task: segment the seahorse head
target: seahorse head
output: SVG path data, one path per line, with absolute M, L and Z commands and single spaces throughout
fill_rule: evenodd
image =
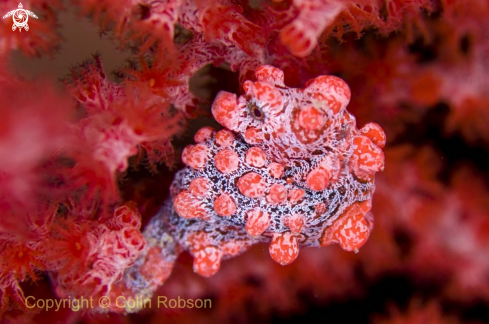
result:
M 274 156 L 277 161 L 286 162 L 294 158 L 303 158 L 309 156 L 313 152 L 332 145 L 336 141 L 341 140 L 342 128 L 351 126 L 355 124 L 353 117 L 347 113 L 345 109 L 350 99 L 350 90 L 347 84 L 339 78 L 334 76 L 320 76 L 307 82 L 304 89 L 287 87 L 284 83 L 284 72 L 272 66 L 263 65 L 255 71 L 256 81 L 245 81 L 243 88 L 246 93 L 238 98 L 235 94 L 220 91 L 212 107 L 213 115 L 220 124 L 229 129 L 242 135 L 249 144 L 261 146 Z

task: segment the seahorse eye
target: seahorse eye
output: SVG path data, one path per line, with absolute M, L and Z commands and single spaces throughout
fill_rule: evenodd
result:
M 260 120 L 263 120 L 265 116 L 261 109 L 254 103 L 249 103 L 248 106 L 249 111 L 253 118 Z
M 258 108 L 254 107 L 253 112 L 254 116 L 258 118 L 261 118 L 262 117 L 262 113 L 261 112 Z

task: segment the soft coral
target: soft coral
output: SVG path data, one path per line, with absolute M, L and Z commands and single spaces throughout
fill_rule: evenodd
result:
M 0 188 L 0 203 L 3 199 L 11 204 L 33 205 L 41 188 L 46 189 L 41 179 L 41 172 L 44 162 L 56 156 L 60 151 L 71 144 L 69 129 L 67 125 L 70 120 L 69 108 L 70 104 L 68 97 L 59 94 L 51 82 L 32 82 L 23 80 L 0 67 L 0 100 L 2 104 L 0 108 L 0 180 L 3 184 Z

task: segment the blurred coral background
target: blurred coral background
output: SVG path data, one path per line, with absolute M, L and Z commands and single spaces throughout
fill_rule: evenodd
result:
M 71 2 L 32 0 L 23 2 L 24 8 L 37 14 L 39 19 L 29 18 L 30 31 L 13 31 L 11 18 L 1 20 L 0 41 L 0 315 L 2 323 L 222 323 L 323 321 L 329 323 L 489 323 L 489 0 L 282 0 L 270 1 L 180 0 L 150 1 L 78 0 Z M 172 272 L 154 296 L 212 299 L 211 309 L 145 309 L 129 314 L 88 311 L 25 309 L 24 297 L 65 298 L 73 291 L 86 297 L 100 293 L 80 278 L 96 270 L 89 258 L 112 260 L 113 255 L 100 247 L 124 229 L 112 224 L 122 212 L 136 219 L 129 231 L 132 240 L 144 240 L 140 232 L 166 199 L 174 173 L 183 167 L 179 154 L 201 126 L 221 127 L 213 119 L 209 107 L 220 90 L 241 94 L 243 80 L 252 79 L 254 69 L 264 63 L 283 69 L 287 87 L 303 87 L 306 81 L 319 75 L 337 75 L 350 86 L 352 98 L 347 110 L 355 116 L 359 128 L 369 122 L 379 123 L 387 135 L 385 170 L 376 174 L 373 204 L 374 228 L 367 243 L 357 253 L 345 252 L 337 245 L 320 248 L 302 248 L 296 262 L 282 267 L 270 258 L 267 245 L 257 244 L 241 255 L 223 262 L 218 273 L 207 279 L 192 272 L 192 258 L 186 251 L 178 257 Z M 126 250 L 111 278 L 119 278 L 138 256 L 137 245 Z M 18 7 L 17 1 L 0 1 L 2 15 Z

